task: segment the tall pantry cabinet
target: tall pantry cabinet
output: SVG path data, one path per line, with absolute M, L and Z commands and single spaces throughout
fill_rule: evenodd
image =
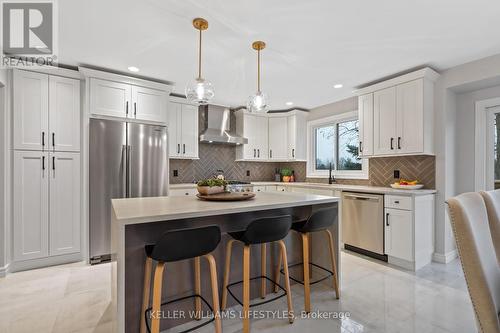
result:
M 13 195 L 12 258 L 13 263 L 23 263 L 19 267 L 37 267 L 37 260 L 47 264 L 68 261 L 68 255 L 81 258 L 81 182 L 80 159 L 80 130 L 81 124 L 80 101 L 80 81 L 76 79 L 22 70 L 13 70 L 12 90 L 13 130 Z

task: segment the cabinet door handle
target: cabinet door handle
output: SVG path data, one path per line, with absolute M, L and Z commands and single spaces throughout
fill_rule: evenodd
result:
M 292 158 L 295 158 L 295 149 L 292 149 Z
M 269 153 L 270 158 L 272 158 L 272 150 L 270 150 Z
M 256 156 L 256 149 L 254 149 L 254 159 Z
M 53 156 L 52 159 L 52 170 L 56 171 L 55 170 L 55 156 Z
M 359 144 L 359 152 L 362 153 L 363 151 L 362 145 L 362 141 L 360 141 Z
M 401 137 L 398 137 L 398 149 L 401 149 Z
M 177 149 L 178 147 L 177 152 L 179 155 L 180 153 L 180 144 L 176 145 L 178 146 Z
M 183 144 L 183 154 L 187 153 L 186 152 L 186 146 L 187 145 Z
M 394 202 L 395 204 L 399 204 L 401 202 L 399 200 L 395 200 Z
M 129 111 L 129 103 L 127 100 L 126 105 L 126 114 L 128 117 Z
M 42 170 L 45 170 L 45 156 L 42 156 Z
M 135 101 L 134 103 L 134 117 L 136 117 L 137 110 L 137 106 Z
M 260 158 L 260 149 L 257 149 L 257 157 Z
M 45 133 L 46 132 L 42 131 L 42 147 L 46 146 L 45 145 Z
M 386 213 L 386 226 L 390 226 L 389 219 L 389 213 Z
M 390 149 L 393 150 L 394 148 L 394 144 L 393 146 L 394 140 L 395 139 L 391 137 L 390 144 Z
M 53 149 L 55 152 L 55 134 L 53 131 L 52 136 L 52 143 Z

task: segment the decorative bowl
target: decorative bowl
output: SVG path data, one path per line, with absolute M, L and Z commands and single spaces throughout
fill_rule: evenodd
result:
M 414 190 L 423 188 L 424 186 L 423 184 L 409 185 L 401 185 L 397 183 L 394 183 L 390 185 L 390 186 L 395 189 L 399 189 Z
M 205 195 L 209 195 L 213 194 L 222 193 L 225 191 L 225 187 L 223 186 L 197 186 L 197 189 L 200 194 Z

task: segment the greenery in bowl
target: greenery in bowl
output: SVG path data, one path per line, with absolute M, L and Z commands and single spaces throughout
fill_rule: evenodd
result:
M 293 172 L 291 168 L 288 168 L 286 167 L 281 169 L 281 175 L 285 177 L 287 177 L 291 176 Z
M 227 185 L 227 182 L 225 180 L 213 178 L 208 179 L 201 180 L 196 184 L 199 186 L 207 186 L 212 187 L 223 186 Z

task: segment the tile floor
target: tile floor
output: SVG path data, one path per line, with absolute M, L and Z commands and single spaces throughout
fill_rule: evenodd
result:
M 349 333 L 364 332 L 441 333 L 476 332 L 472 308 L 458 260 L 448 265 L 432 264 L 415 273 L 404 271 L 348 253 L 342 253 L 342 296 L 340 300 L 336 300 L 328 282 L 316 285 L 312 289 L 312 310 L 327 313 L 338 311 L 351 314 L 347 319 L 309 319 L 298 317 L 291 326 L 286 319 L 254 319 L 251 325 L 254 332 L 342 332 Z M 0 333 L 60 333 L 111 333 L 110 286 L 110 264 L 88 266 L 80 263 L 11 274 L 4 278 L 0 278 Z M 302 290 L 299 286 L 293 286 L 295 314 L 299 315 L 303 307 Z M 241 331 L 241 322 L 237 319 L 223 320 L 224 333 Z M 286 310 L 286 299 L 282 297 L 279 301 L 264 305 L 264 310 Z M 198 332 L 213 332 L 212 326 L 208 325 Z

